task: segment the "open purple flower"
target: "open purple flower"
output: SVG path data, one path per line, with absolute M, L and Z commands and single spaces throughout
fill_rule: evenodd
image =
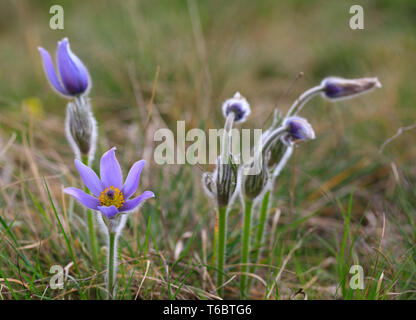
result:
M 70 187 L 64 189 L 64 192 L 72 196 L 85 206 L 91 209 L 99 211 L 106 217 L 110 219 L 119 213 L 126 213 L 132 211 L 140 205 L 144 200 L 154 197 L 154 193 L 150 191 L 146 191 L 138 197 L 128 200 L 138 188 L 140 179 L 141 172 L 145 164 L 144 160 L 138 161 L 132 166 L 124 183 L 123 180 L 121 168 L 115 154 L 115 147 L 103 154 L 100 163 L 100 179 L 92 169 L 85 165 L 80 160 L 75 160 L 75 164 L 83 181 L 93 195 L 90 195 L 77 188 Z
M 91 83 L 88 71 L 87 69 L 80 59 L 72 52 L 67 38 L 65 38 L 58 42 L 58 46 L 56 60 L 58 69 L 59 79 L 58 77 L 51 57 L 48 51 L 40 47 L 38 48 L 42 56 L 44 69 L 47 77 L 53 89 L 66 97 L 71 98 L 87 93 Z

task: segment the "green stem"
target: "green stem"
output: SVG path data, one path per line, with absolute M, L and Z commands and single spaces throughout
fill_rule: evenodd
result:
M 90 243 L 92 258 L 93 263 L 96 270 L 99 270 L 98 248 L 95 231 L 94 218 L 93 213 L 91 210 L 87 210 L 87 215 L 88 229 L 90 241 Z M 83 155 L 82 158 L 82 162 L 86 165 L 88 166 L 88 156 Z M 86 186 L 84 186 L 84 190 L 86 193 L 90 193 L 89 192 Z
M 250 273 L 254 273 L 256 269 L 255 263 L 257 265 L 260 254 L 262 242 L 263 242 L 264 233 L 265 229 L 265 225 L 267 218 L 269 202 L 270 194 L 270 190 L 271 189 L 267 190 L 263 197 L 262 202 L 259 220 L 256 235 L 254 247 L 255 249 L 254 254 L 252 260 L 254 264 L 250 268 Z M 249 282 L 248 286 L 250 289 L 250 281 L 251 283 L 250 279 Z
M 247 277 L 246 273 L 248 272 L 249 254 L 250 244 L 251 219 L 252 205 L 254 204 L 250 200 L 246 200 L 245 203 L 244 224 L 243 228 L 242 249 L 241 267 L 240 288 L 242 298 L 246 298 Z
M 215 268 L 217 261 L 218 241 L 218 212 L 216 212 L 215 223 L 214 229 L 213 248 L 212 260 L 212 264 Z
M 109 231 L 109 251 L 108 260 L 107 281 L 107 299 L 113 299 L 115 278 L 115 265 L 114 267 L 115 261 L 115 243 L 116 233 Z
M 226 217 L 227 213 L 227 207 L 223 207 L 218 210 L 219 219 L 218 222 L 218 252 L 217 256 L 218 260 L 217 265 L 217 287 L 221 287 L 218 290 L 218 294 L 221 298 L 224 293 L 223 282 L 224 284 L 224 270 L 226 247 L 226 233 L 227 221 Z

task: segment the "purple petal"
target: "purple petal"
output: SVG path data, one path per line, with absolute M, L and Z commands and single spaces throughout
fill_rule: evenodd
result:
M 85 206 L 91 209 L 96 210 L 100 203 L 98 199 L 90 195 L 79 189 L 71 187 L 63 189 L 64 193 L 68 194 L 72 196 Z
M 115 147 L 103 154 L 100 163 L 100 173 L 101 181 L 103 182 L 103 186 L 106 187 L 113 186 L 119 189 L 123 188 L 122 187 L 122 173 L 121 168 L 117 159 L 115 155 Z
M 131 200 L 126 201 L 123 206 L 123 207 L 120 208 L 120 212 L 124 212 L 131 211 L 138 207 L 140 204 L 140 203 L 149 198 L 151 198 L 155 196 L 153 192 L 149 191 L 145 191 L 142 195 Z
M 140 177 L 141 172 L 145 164 L 145 160 L 140 160 L 133 165 L 129 172 L 122 190 L 125 199 L 128 199 L 137 189 L 139 185 Z
M 58 43 L 57 58 L 59 74 L 63 85 L 70 94 L 75 95 L 82 94 L 86 92 L 88 88 L 89 78 L 87 69 L 81 61 L 70 49 L 69 43 L 67 38 L 65 38 Z
M 108 218 L 112 218 L 114 216 L 119 212 L 117 208 L 113 205 L 111 206 L 100 206 L 98 207 L 99 211 L 103 214 Z
M 48 51 L 43 48 L 39 47 L 38 50 L 39 50 L 42 57 L 44 70 L 46 74 L 50 84 L 52 87 L 54 89 L 59 93 L 64 95 L 68 97 L 69 93 L 65 88 L 63 88 L 56 74 L 52 59 Z
M 104 188 L 101 181 L 93 170 L 87 166 L 83 164 L 80 160 L 76 159 L 75 164 L 83 181 L 88 188 L 94 195 L 99 196 L 103 190 Z

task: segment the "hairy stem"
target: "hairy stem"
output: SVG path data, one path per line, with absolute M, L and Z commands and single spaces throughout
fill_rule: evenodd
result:
M 287 117 L 295 116 L 296 115 L 302 110 L 304 106 L 310 99 L 319 94 L 323 92 L 325 86 L 319 85 L 308 90 L 301 94 L 301 96 L 293 103 L 286 116 Z
M 107 281 L 107 299 L 113 299 L 114 292 L 115 274 L 115 262 L 116 240 L 116 234 L 115 232 L 109 231 L 109 249 L 108 260 Z
M 218 294 L 221 298 L 224 292 L 224 288 L 222 286 L 224 282 L 224 268 L 226 253 L 226 243 L 227 211 L 227 207 L 221 207 L 218 211 L 218 250 L 217 259 L 218 257 L 217 264 L 217 280 Z
M 250 241 L 251 221 L 252 205 L 254 204 L 249 200 L 245 200 L 244 224 L 243 228 L 242 249 L 241 266 L 240 289 L 242 298 L 246 298 L 247 278 L 248 267 L 249 259 Z

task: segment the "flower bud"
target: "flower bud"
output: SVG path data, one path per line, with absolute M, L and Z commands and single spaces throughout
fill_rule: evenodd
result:
M 269 152 L 268 164 L 268 168 L 270 169 L 274 167 L 279 163 L 286 151 L 288 147 L 287 144 L 282 141 L 282 139 L 277 139 L 271 146 Z
M 230 161 L 223 163 L 221 161 L 221 157 L 218 158 L 216 170 L 212 173 L 207 172 L 203 174 L 202 179 L 202 184 L 205 191 L 208 196 L 215 200 L 219 208 L 222 208 L 228 206 L 233 196 L 236 189 L 237 181 L 237 175 L 238 171 L 237 166 L 233 161 L 230 155 Z
M 260 172 L 253 174 L 247 174 L 243 176 L 242 190 L 245 198 L 251 201 L 255 200 L 256 198 L 260 196 L 265 189 L 269 178 L 269 173 L 265 163 L 265 161 L 263 161 Z M 248 165 L 252 167 L 246 169 L 249 170 L 253 168 L 256 164 L 254 162 Z
M 42 56 L 44 69 L 47 77 L 52 88 L 65 97 L 70 98 L 79 96 L 88 93 L 91 86 L 89 74 L 87 69 L 80 59 L 72 52 L 67 38 L 64 38 L 62 41 L 58 42 L 57 57 L 57 63 L 59 78 L 55 70 L 52 59 L 48 51 L 40 47 L 38 48 Z
M 237 165 L 233 161 L 230 155 L 228 163 L 222 163 L 218 161 L 216 173 L 216 193 L 217 191 L 216 198 L 218 207 L 227 207 L 235 191 L 237 183 Z
M 315 134 L 313 128 L 305 118 L 295 116 L 293 117 L 289 117 L 284 120 L 283 125 L 288 128 L 288 132 L 284 139 L 287 142 L 297 142 L 315 139 Z
M 94 156 L 95 150 L 97 131 L 95 118 L 93 116 L 88 105 L 81 106 L 77 103 L 69 102 L 67 106 L 66 120 L 65 125 L 67 138 L 71 145 L 77 157 L 86 156 L 90 159 Z
M 371 78 L 349 79 L 345 79 L 337 77 L 328 77 L 323 80 L 321 84 L 323 87 L 323 96 L 328 99 L 332 100 L 336 100 L 353 97 L 360 94 L 368 92 L 377 87 L 380 88 L 381 84 L 377 77 Z
M 227 100 L 223 103 L 222 108 L 223 114 L 226 119 L 230 113 L 234 113 L 234 117 L 233 121 L 237 123 L 240 122 L 244 122 L 251 111 L 250 106 L 246 99 L 238 92 L 236 92 L 233 98 Z

